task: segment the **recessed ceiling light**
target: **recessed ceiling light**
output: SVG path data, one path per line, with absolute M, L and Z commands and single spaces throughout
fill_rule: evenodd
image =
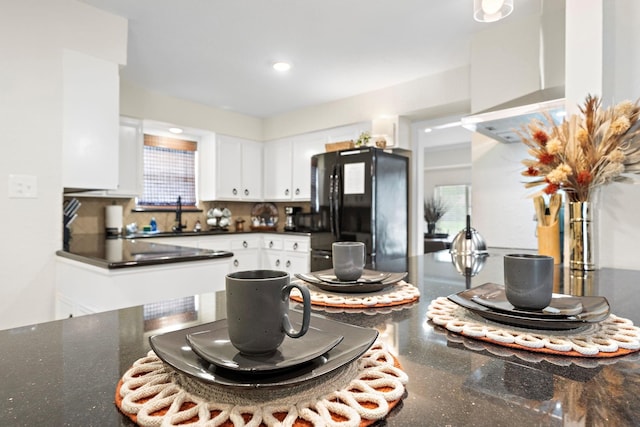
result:
M 287 71 L 291 68 L 291 64 L 286 62 L 276 62 L 272 65 L 275 70 L 278 71 L 282 72 Z
M 180 134 L 184 131 L 180 128 L 174 127 L 172 127 L 168 130 L 172 133 L 176 134 Z

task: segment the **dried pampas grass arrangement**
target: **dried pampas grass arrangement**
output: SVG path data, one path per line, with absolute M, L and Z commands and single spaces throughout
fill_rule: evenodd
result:
M 633 182 L 628 175 L 640 173 L 640 108 L 637 103 L 625 101 L 603 110 L 599 97 L 588 95 L 583 105 L 579 108 L 580 114 L 573 115 L 557 125 L 549 114 L 545 114 L 546 123 L 539 120 L 532 121 L 525 132 L 518 132 L 523 141 L 528 147 L 528 152 L 532 158 L 523 160 L 526 169 L 522 175 L 533 179 L 525 183 L 526 187 L 544 186 L 540 193 L 553 194 L 564 189 L 570 202 L 589 201 L 594 189 L 612 182 Z

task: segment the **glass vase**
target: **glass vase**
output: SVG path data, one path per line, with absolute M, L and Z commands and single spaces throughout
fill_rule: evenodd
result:
M 595 237 L 594 226 L 595 228 L 594 213 L 594 206 L 592 202 L 569 202 L 569 231 L 568 235 L 569 243 L 569 266 L 571 270 L 590 271 L 596 269 L 595 261 L 596 257 L 594 241 Z

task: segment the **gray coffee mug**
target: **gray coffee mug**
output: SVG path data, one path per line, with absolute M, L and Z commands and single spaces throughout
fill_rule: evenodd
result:
M 280 346 L 286 335 L 292 338 L 298 338 L 304 335 L 308 330 L 310 321 L 311 307 L 309 290 L 305 287 L 291 282 L 288 272 L 269 270 L 255 270 L 231 273 L 226 276 L 226 299 L 228 330 L 230 340 L 233 346 L 242 353 L 249 354 L 264 354 L 273 352 Z M 289 293 L 294 287 L 299 289 L 303 298 L 303 322 L 300 330 L 295 331 L 290 321 L 288 312 L 289 300 Z
M 540 310 L 548 306 L 552 298 L 554 278 L 554 258 L 550 256 L 529 254 L 509 254 L 504 256 L 504 280 L 506 296 L 507 300 L 515 307 L 523 309 Z
M 365 245 L 361 242 L 334 242 L 332 245 L 332 258 L 334 273 L 339 280 L 344 281 L 354 281 L 361 277 L 365 263 Z

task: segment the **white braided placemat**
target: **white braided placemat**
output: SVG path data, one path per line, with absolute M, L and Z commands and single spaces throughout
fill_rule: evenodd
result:
M 584 357 L 608 357 L 631 353 L 640 349 L 640 328 L 634 326 L 631 320 L 611 315 L 604 321 L 597 323 L 592 323 L 577 329 L 565 331 L 550 331 L 536 330 L 514 327 L 490 321 L 473 314 L 466 309 L 444 297 L 439 297 L 431 302 L 428 308 L 427 316 L 434 324 L 442 326 L 450 331 L 472 338 L 490 342 L 508 347 L 543 353 Z
M 488 341 L 482 341 L 472 338 L 468 338 L 463 335 L 449 331 L 437 325 L 434 329 L 434 333 L 445 335 L 447 340 L 453 343 L 458 344 L 469 350 L 480 352 L 487 352 L 495 356 L 503 358 L 516 358 L 528 363 L 537 363 L 546 362 L 552 365 L 563 367 L 574 365 L 584 368 L 590 369 L 618 363 L 621 358 L 611 357 L 606 358 L 596 357 L 574 357 L 522 350 L 497 345 Z M 640 361 L 640 352 L 635 352 L 625 356 L 623 360 L 628 361 L 636 362 Z
M 235 389 L 201 382 L 180 373 L 165 364 L 150 350 L 147 356 L 136 361 L 130 369 L 123 375 L 116 399 L 119 409 L 127 416 L 134 417 L 137 424 L 144 427 L 175 426 L 188 422 L 191 427 L 219 426 L 226 423 L 235 426 L 296 426 L 296 420 L 303 420 L 315 426 L 328 426 L 355 427 L 368 424 L 385 417 L 398 400 L 403 397 L 408 379 L 406 373 L 396 366 L 394 357 L 382 342 L 376 342 L 363 356 L 332 375 L 323 376 L 314 383 L 276 389 Z M 332 420 L 332 414 L 340 415 L 341 419 L 339 424 Z M 167 409 L 160 415 L 159 410 Z
M 392 286 L 376 292 L 362 293 L 336 293 L 323 290 L 312 286 L 303 281 L 297 283 L 307 285 L 310 292 L 311 300 L 312 305 L 347 308 L 360 308 L 387 307 L 404 304 L 418 300 L 420 296 L 420 292 L 417 287 L 404 281 L 400 281 Z M 300 291 L 295 288 L 291 291 L 291 299 L 298 302 L 302 302 L 302 297 Z

